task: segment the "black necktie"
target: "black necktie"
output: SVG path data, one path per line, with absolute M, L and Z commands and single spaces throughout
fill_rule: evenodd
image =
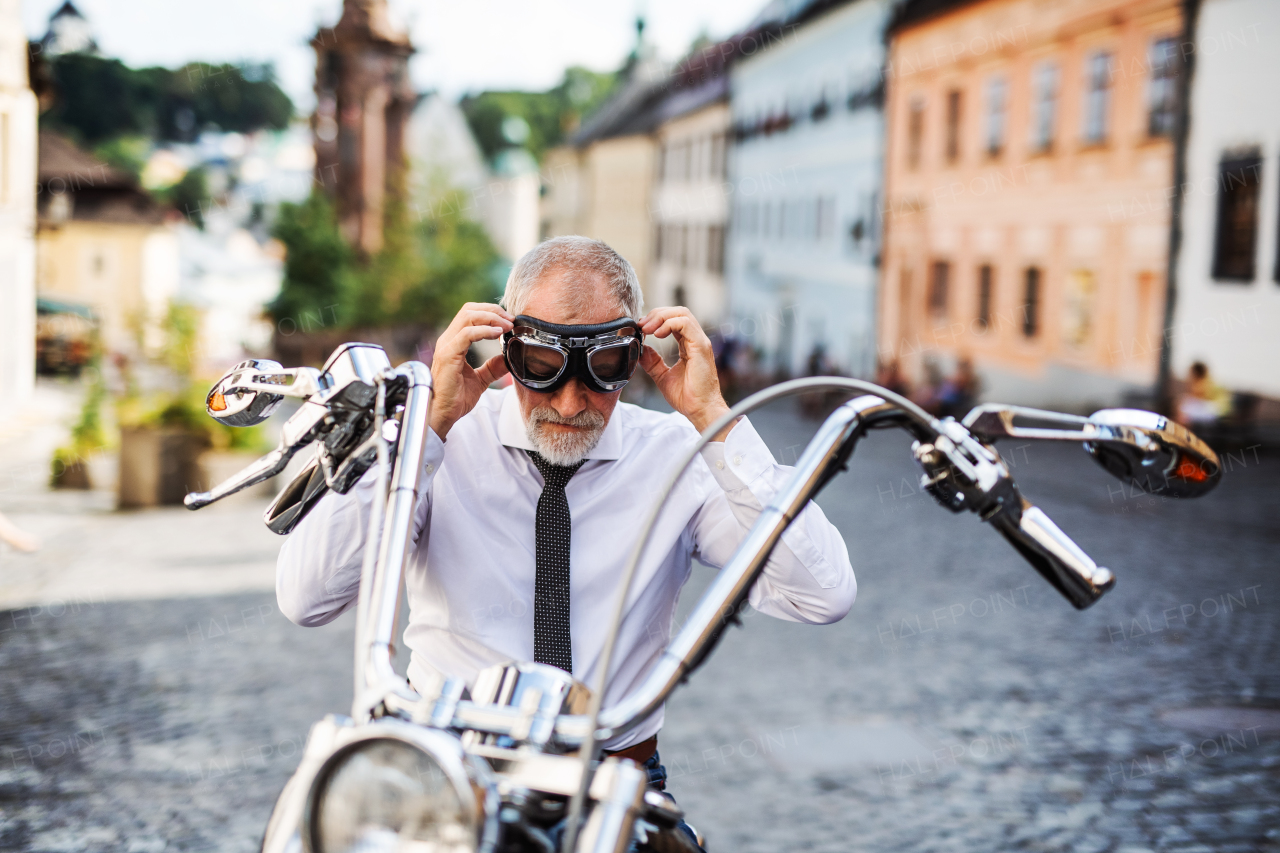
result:
M 582 465 L 581 461 L 572 466 L 553 465 L 535 451 L 527 452 L 544 479 L 544 487 L 536 508 L 536 568 L 534 614 L 534 658 L 536 662 L 549 664 L 569 672 L 573 672 L 570 621 L 570 562 L 571 516 L 565 492 L 565 485 Z

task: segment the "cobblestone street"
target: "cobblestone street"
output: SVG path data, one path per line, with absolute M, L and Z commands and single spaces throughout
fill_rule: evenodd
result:
M 1001 445 L 1023 492 L 1119 579 L 1116 590 L 1088 612 L 1076 612 L 995 534 L 971 516 L 951 516 L 918 492 L 905 437 L 879 433 L 861 445 L 848 474 L 834 481 L 819 502 L 845 535 L 859 582 L 858 602 L 843 623 L 815 629 L 752 614 L 669 704 L 660 748 L 673 792 L 715 851 L 1076 851 L 1090 853 L 1280 851 L 1280 625 L 1276 581 L 1280 504 L 1276 459 L 1250 449 L 1228 458 L 1221 488 L 1201 501 L 1180 503 L 1133 493 L 1101 470 L 1077 446 Z M 259 522 L 260 497 L 201 515 L 174 510 L 116 515 L 98 495 L 49 494 L 36 476 L 21 475 L 0 494 L 0 512 L 46 539 L 46 553 L 30 557 L 4 552 L 0 565 L 8 589 L 14 577 L 44 577 L 12 594 L 0 625 L 0 849 L 42 851 L 255 851 L 275 795 L 295 765 L 311 721 L 349 707 L 352 617 L 318 629 L 295 628 L 274 607 L 271 549 L 278 543 Z M 815 426 L 786 413 L 755 421 L 781 461 L 792 461 Z M 685 592 L 680 612 L 687 612 L 711 574 L 702 568 Z

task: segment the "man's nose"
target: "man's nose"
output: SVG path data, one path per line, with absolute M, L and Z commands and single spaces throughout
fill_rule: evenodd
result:
M 562 418 L 571 418 L 585 410 L 588 402 L 587 391 L 580 379 L 575 377 L 551 395 L 550 404 Z

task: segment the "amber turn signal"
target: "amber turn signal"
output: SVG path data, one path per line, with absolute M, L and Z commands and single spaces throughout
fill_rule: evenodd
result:
M 223 411 L 227 409 L 227 404 L 224 395 L 216 391 L 210 394 L 207 402 L 207 406 L 210 411 Z

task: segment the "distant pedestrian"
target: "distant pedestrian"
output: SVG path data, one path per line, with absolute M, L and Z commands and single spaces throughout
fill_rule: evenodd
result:
M 1192 429 L 1211 427 L 1230 412 L 1230 395 L 1212 380 L 1207 365 L 1200 361 L 1196 361 L 1190 366 L 1187 378 L 1177 403 L 1177 421 Z
M 34 536 L 23 531 L 7 519 L 4 515 L 0 512 L 0 540 L 16 550 L 23 552 L 30 553 L 37 551 L 41 546 L 40 540 Z

